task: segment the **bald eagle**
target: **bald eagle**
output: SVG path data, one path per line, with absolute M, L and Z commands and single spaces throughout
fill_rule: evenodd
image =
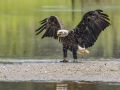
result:
M 104 29 L 110 25 L 109 20 L 110 22 L 110 20 L 107 14 L 103 13 L 103 11 L 101 10 L 93 10 L 95 11 L 90 11 L 84 14 L 82 19 L 79 23 L 74 29 L 68 30 L 66 29 L 60 20 L 57 16 L 51 16 L 47 18 L 46 18 L 41 21 L 40 22 L 41 25 L 40 26 L 36 31 L 37 32 L 36 35 L 40 34 L 44 29 L 45 31 L 45 32 L 41 39 L 43 39 L 45 37 L 53 37 L 54 39 L 58 39 L 60 43 L 61 42 L 63 46 L 63 62 L 67 62 L 68 61 L 67 58 L 67 50 L 69 50 L 71 51 L 73 55 L 74 61 L 75 63 L 77 60 L 77 51 L 80 54 L 85 53 L 89 53 L 89 51 L 85 49 L 92 46 L 93 46 L 97 39 L 99 35 Z

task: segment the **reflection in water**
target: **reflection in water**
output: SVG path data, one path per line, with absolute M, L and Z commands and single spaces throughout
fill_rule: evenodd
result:
M 68 90 L 68 84 L 57 83 L 56 88 L 56 90 Z
M 44 18 L 49 16 L 52 15 L 57 15 L 66 27 L 66 28 L 71 29 L 75 27 L 81 19 L 82 15 L 86 12 L 90 10 L 101 9 L 105 11 L 110 17 L 111 21 L 111 26 L 108 28 L 102 33 L 93 47 L 88 49 L 92 52 L 88 55 L 85 55 L 84 58 L 119 58 L 120 56 L 120 50 L 119 52 L 120 44 L 120 29 L 119 25 L 120 21 L 120 6 L 119 8 L 120 1 L 118 0 L 93 0 L 91 3 L 91 0 L 60 0 L 56 2 L 56 0 L 45 0 L 42 2 L 39 0 L 33 0 L 30 2 L 27 0 L 18 1 L 12 0 L 1 0 L 0 7 L 0 43 L 0 57 L 9 58 L 53 58 L 55 59 L 62 58 L 62 51 L 61 44 L 57 41 L 53 39 L 50 39 L 46 38 L 43 40 L 39 39 L 42 37 L 40 35 L 38 36 L 35 35 L 35 31 L 38 26 L 39 28 L 39 24 L 38 22 Z M 79 56 L 80 59 L 83 56 Z M 71 56 L 71 54 L 68 55 Z
M 0 90 L 120 90 L 120 84 L 118 83 L 106 83 L 102 82 L 104 83 L 90 82 L 75 82 L 69 81 L 67 82 L 0 82 Z
M 98 90 L 95 84 L 96 83 L 84 82 L 79 82 L 81 83 L 73 82 L 0 82 L 0 90 Z

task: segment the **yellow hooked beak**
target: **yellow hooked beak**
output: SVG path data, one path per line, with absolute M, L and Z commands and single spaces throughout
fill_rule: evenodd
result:
M 57 32 L 57 36 L 61 35 L 60 32 Z

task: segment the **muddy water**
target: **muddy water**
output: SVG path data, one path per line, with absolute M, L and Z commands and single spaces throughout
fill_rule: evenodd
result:
M 31 81 L 33 82 L 0 82 L 0 90 L 120 90 L 120 83 L 113 83 L 97 82 L 75 82 L 71 81 L 55 82 L 35 82 Z

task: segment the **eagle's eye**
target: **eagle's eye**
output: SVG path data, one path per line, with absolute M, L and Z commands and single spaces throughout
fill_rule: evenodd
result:
M 66 30 L 60 30 L 57 32 L 57 36 L 62 37 L 64 37 L 68 35 L 68 31 Z

